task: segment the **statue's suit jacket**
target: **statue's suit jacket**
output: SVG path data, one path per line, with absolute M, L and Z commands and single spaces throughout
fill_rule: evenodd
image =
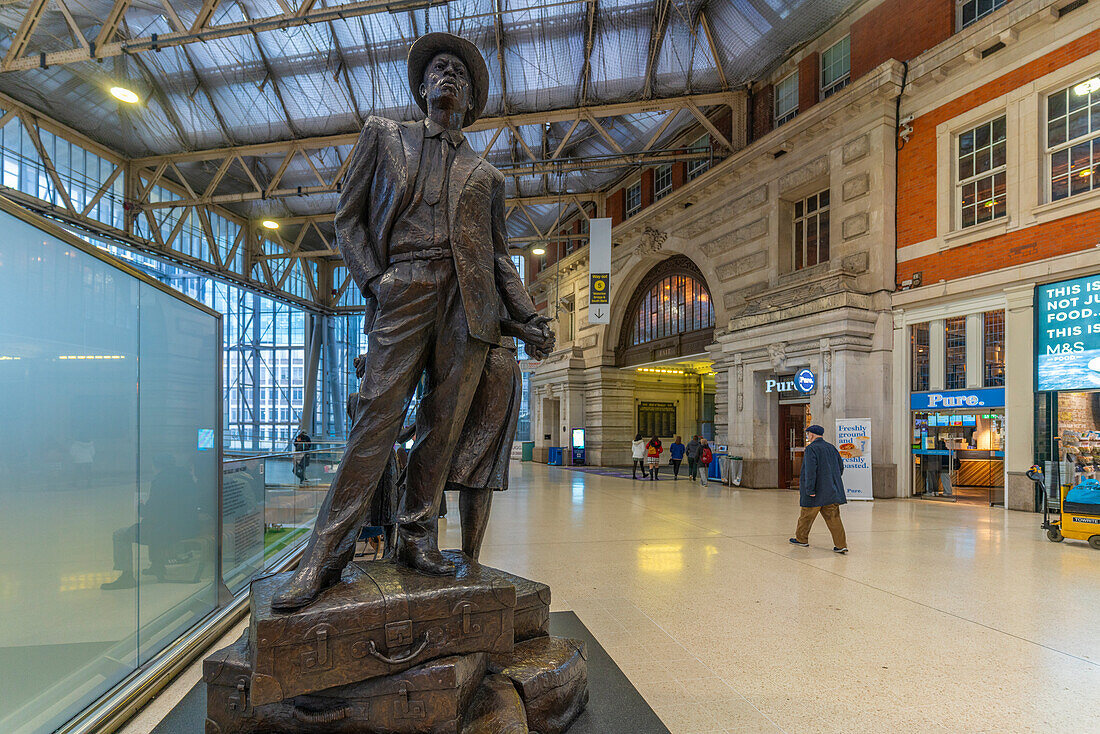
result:
M 457 148 L 450 172 L 448 194 L 450 244 L 470 334 L 477 339 L 494 344 L 500 342 L 500 306 L 501 302 L 512 319 L 524 324 L 537 314 L 536 310 L 507 251 L 504 216 L 504 176 L 474 152 L 466 140 Z M 371 301 L 370 283 L 384 273 L 389 265 L 389 240 L 395 222 L 412 198 L 424 139 L 424 122 L 401 123 L 373 116 L 366 120 L 345 176 L 335 221 L 338 246 L 351 275 L 365 296 Z M 369 304 L 363 330 L 369 333 L 374 319 Z

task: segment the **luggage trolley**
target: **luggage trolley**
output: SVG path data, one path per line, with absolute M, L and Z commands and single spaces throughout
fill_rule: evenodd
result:
M 1043 497 L 1043 522 L 1042 526 L 1051 542 L 1061 542 L 1067 538 L 1087 541 L 1092 548 L 1100 550 L 1100 483 L 1096 483 L 1096 487 L 1079 485 L 1065 492 L 1059 484 L 1058 491 L 1059 499 L 1058 506 L 1060 515 L 1058 519 L 1051 519 L 1047 491 L 1041 466 L 1036 465 L 1027 471 L 1027 477 L 1037 484 Z

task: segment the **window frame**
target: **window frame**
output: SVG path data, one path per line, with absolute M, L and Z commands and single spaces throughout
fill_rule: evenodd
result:
M 850 34 L 840 39 L 822 52 L 821 59 L 820 99 L 824 100 L 843 89 L 850 83 L 851 75 Z M 831 82 L 827 82 L 825 76 L 828 69 L 826 62 L 826 55 L 844 43 L 848 43 L 845 56 L 847 69 L 843 75 Z
M 831 253 L 830 229 L 831 225 L 831 194 L 829 186 L 791 202 L 790 272 L 798 272 L 829 261 Z M 808 262 L 808 227 L 811 221 L 816 229 L 816 235 L 814 245 L 816 247 L 815 260 L 812 264 Z M 824 234 L 824 243 L 825 257 L 821 259 L 822 241 L 822 234 Z M 810 210 L 811 200 L 814 208 Z M 824 225 L 821 220 L 824 213 Z M 826 203 L 821 203 L 823 196 Z
M 981 312 L 982 354 L 982 381 L 983 387 L 1004 387 L 1006 383 L 1006 351 L 1007 347 L 1006 332 L 1006 318 L 1005 309 L 994 309 Z M 991 352 L 996 356 L 998 345 L 1000 350 L 1000 360 L 991 359 Z M 992 324 L 992 330 L 990 316 L 999 318 L 999 324 Z M 1000 339 L 990 342 L 991 332 Z M 999 380 L 997 373 L 999 367 Z
M 709 159 L 689 160 L 686 165 L 686 173 L 688 181 L 693 180 L 709 169 L 711 162 Z M 710 147 L 709 133 L 701 136 L 688 146 L 690 151 L 708 151 Z
M 931 353 L 932 333 L 930 320 L 909 324 L 910 360 L 910 391 L 916 393 L 929 391 L 931 387 Z M 919 328 L 927 340 L 924 344 L 918 344 L 917 334 Z M 923 357 L 919 365 L 918 363 L 918 347 L 924 347 Z M 922 367 L 924 373 L 919 373 Z M 917 381 L 922 378 L 921 382 Z
M 1008 132 L 1008 116 L 1003 109 L 997 114 L 960 129 L 952 135 L 951 162 L 954 185 L 952 194 L 953 198 L 954 231 L 966 231 L 1008 218 L 1008 155 L 1009 149 Z M 997 120 L 1003 120 L 1004 136 L 1002 141 L 1004 152 L 1004 159 L 1002 163 L 980 173 L 971 172 L 970 176 L 963 180 L 960 164 L 962 138 L 971 133 L 976 136 L 979 129 L 990 126 L 990 141 L 988 146 L 983 146 L 982 150 L 989 147 L 991 159 L 996 142 L 992 138 Z M 963 224 L 963 188 L 970 185 L 976 186 L 981 180 L 992 179 L 993 203 L 997 202 L 996 187 L 997 175 L 1004 179 L 1004 203 L 999 216 L 995 205 L 993 217 L 985 220 L 978 220 L 977 215 L 971 224 Z M 975 147 L 969 155 L 976 156 L 979 149 Z M 980 204 L 975 201 L 976 213 Z
M 967 387 L 967 315 L 950 316 L 943 319 L 944 358 L 944 390 L 964 389 Z M 953 365 L 951 358 L 953 348 L 949 336 L 952 332 L 952 322 L 956 323 L 961 322 L 962 327 L 960 332 L 956 331 L 956 335 L 961 332 L 961 346 L 957 344 L 953 347 L 961 351 L 961 361 Z M 961 370 L 952 368 L 961 365 Z M 956 378 L 956 382 L 952 383 L 952 378 Z
M 673 189 L 672 164 L 665 164 L 654 168 L 654 200 L 657 201 L 671 193 Z M 662 172 L 667 173 L 667 186 L 662 187 L 659 183 Z
M 1009 0 L 992 0 L 992 7 L 988 10 L 980 14 L 976 14 L 974 18 L 967 22 L 963 21 L 964 11 L 966 6 L 972 4 L 976 5 L 982 0 L 956 0 L 955 7 L 955 23 L 956 33 L 970 26 L 991 15 L 1006 5 Z
M 636 181 L 626 187 L 624 194 L 624 218 L 629 218 L 640 212 L 642 208 L 641 185 L 641 181 Z M 631 199 L 636 196 L 636 203 L 632 206 Z
M 1076 197 L 1100 191 L 1100 130 L 1100 126 L 1074 138 L 1069 137 L 1070 116 L 1076 112 L 1085 111 L 1084 119 L 1089 120 L 1094 113 L 1090 112 L 1094 107 L 1100 109 L 1100 68 L 1085 77 L 1041 96 L 1043 148 L 1045 171 L 1045 203 L 1066 202 Z M 1080 145 L 1091 143 L 1089 165 L 1083 170 L 1090 170 L 1090 188 L 1073 193 L 1074 170 L 1072 159 L 1072 149 Z M 1066 94 L 1066 112 L 1058 118 L 1065 118 L 1066 138 L 1054 146 L 1050 146 L 1050 109 L 1051 99 L 1060 94 Z M 1054 199 L 1054 157 L 1066 150 L 1067 163 L 1066 180 L 1067 194 Z M 1091 83 L 1093 87 L 1088 95 L 1089 99 L 1080 110 L 1069 111 L 1069 102 L 1076 88 Z
M 781 79 L 774 84 L 773 115 L 774 127 L 778 127 L 793 119 L 798 115 L 799 109 L 798 89 L 799 85 L 799 73 L 797 68 Z M 793 85 L 793 107 L 781 113 L 779 105 L 781 99 L 780 88 L 787 84 Z

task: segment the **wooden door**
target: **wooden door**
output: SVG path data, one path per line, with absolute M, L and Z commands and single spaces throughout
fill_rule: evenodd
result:
M 800 404 L 794 405 L 780 404 L 779 409 L 779 487 L 797 489 L 799 485 L 799 475 L 805 442 L 806 414 L 805 406 Z

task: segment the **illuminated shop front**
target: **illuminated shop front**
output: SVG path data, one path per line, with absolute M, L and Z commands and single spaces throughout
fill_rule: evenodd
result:
M 1005 411 L 1004 388 L 915 393 L 911 395 L 912 423 L 913 487 L 915 495 L 927 499 L 976 502 L 997 505 L 1004 503 L 1004 468 Z
M 909 407 L 906 429 L 910 457 L 909 494 L 924 499 L 994 506 L 1005 504 L 1005 454 L 1007 431 L 1005 389 L 1005 312 L 995 301 L 981 300 L 941 309 L 941 318 L 915 321 L 904 325 L 909 344 Z

